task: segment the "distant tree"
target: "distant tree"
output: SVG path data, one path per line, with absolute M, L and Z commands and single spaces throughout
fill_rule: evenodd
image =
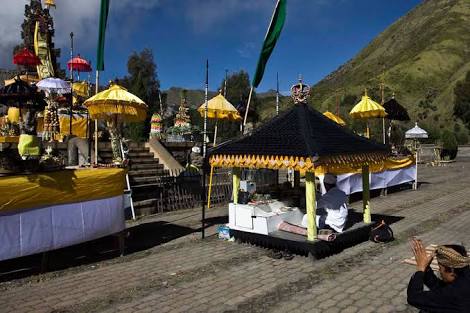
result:
M 243 119 L 246 108 L 250 90 L 250 81 L 248 73 L 243 70 L 239 71 L 228 76 L 226 86 L 227 86 L 226 95 L 227 100 L 231 103 L 238 109 Z M 221 126 L 218 137 L 219 135 L 221 139 L 230 139 L 239 134 L 240 123 L 223 123 Z M 258 115 L 256 109 L 258 104 L 258 100 L 255 92 L 253 92 L 248 117 L 248 121 L 254 122 L 258 121 Z M 225 79 L 221 81 L 220 90 L 224 94 Z
M 469 130 L 470 128 L 470 70 L 466 75 L 465 79 L 457 83 L 454 92 L 455 97 L 454 108 L 454 116 L 461 119 Z
M 160 111 L 159 96 L 158 96 L 160 85 L 157 74 L 157 67 L 155 63 L 152 50 L 146 48 L 139 53 L 133 52 L 130 56 L 127 63 L 128 75 L 121 80 L 119 82 L 131 92 L 140 98 L 148 105 L 149 109 L 145 122 L 129 123 L 124 130 L 124 134 L 134 141 L 145 141 L 148 137 L 150 129 L 150 125 L 149 121 L 152 114 Z

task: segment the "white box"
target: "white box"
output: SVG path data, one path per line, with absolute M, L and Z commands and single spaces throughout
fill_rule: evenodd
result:
M 250 192 L 248 193 L 254 194 L 256 191 L 256 183 L 252 181 L 242 180 L 240 182 L 240 190 L 246 192 Z

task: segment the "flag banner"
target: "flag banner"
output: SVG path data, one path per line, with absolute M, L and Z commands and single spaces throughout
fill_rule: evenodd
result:
M 267 32 L 265 37 L 259 58 L 255 74 L 252 82 L 252 86 L 256 88 L 260 83 L 262 79 L 265 69 L 266 64 L 274 48 L 282 30 L 285 21 L 286 15 L 286 0 L 278 0 Z
M 103 71 L 104 69 L 104 57 L 105 41 L 105 37 L 107 22 L 108 14 L 109 12 L 110 0 L 101 0 L 100 16 L 99 29 L 99 34 L 97 52 L 97 63 L 96 70 L 99 71 Z

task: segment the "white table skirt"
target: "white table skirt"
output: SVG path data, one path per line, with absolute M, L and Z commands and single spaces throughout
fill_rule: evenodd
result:
M 125 227 L 123 204 L 123 195 L 104 199 L 45 207 L 0 214 L 0 260 L 4 260 L 52 250 L 88 241 L 122 231 Z
M 416 167 L 417 166 L 413 165 L 408 167 L 396 170 L 387 170 L 382 172 L 374 173 L 370 173 L 370 190 L 381 189 L 401 184 L 408 182 L 413 182 L 415 179 Z M 362 192 L 362 174 L 358 173 L 359 174 L 343 174 L 337 176 L 337 186 L 348 195 L 357 192 Z M 323 177 L 320 177 L 321 181 L 323 182 Z

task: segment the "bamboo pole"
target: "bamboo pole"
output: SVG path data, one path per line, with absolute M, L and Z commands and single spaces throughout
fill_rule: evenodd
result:
M 95 136 L 94 141 L 95 145 L 95 154 L 94 152 L 95 160 L 95 164 L 98 164 L 98 121 L 99 120 L 95 119 Z M 95 93 L 96 95 L 99 91 L 99 72 L 97 69 L 96 74 L 95 89 Z
M 308 241 L 312 241 L 316 240 L 317 236 L 316 221 L 316 200 L 315 181 L 315 177 L 314 172 L 306 172 L 306 197 L 307 219 L 307 233 Z
M 363 200 L 363 221 L 368 224 L 371 223 L 371 213 L 370 203 L 370 199 L 369 172 L 369 166 L 365 164 L 362 168 Z
M 72 129 L 73 109 L 73 62 L 70 63 L 70 70 L 71 90 L 71 94 L 70 113 L 69 130 L 69 134 L 71 137 L 72 133 Z M 71 60 L 72 62 L 73 56 L 73 36 L 74 36 L 73 32 L 70 33 L 71 45 Z
M 213 176 L 214 166 L 211 165 L 211 168 L 209 180 L 208 196 L 207 203 L 207 209 L 211 208 L 210 207 L 211 198 L 212 184 L 212 180 Z
M 253 91 L 254 87 L 252 86 L 251 85 L 249 96 L 247 105 L 244 117 L 243 128 L 246 126 L 246 123 L 249 109 L 251 101 Z
M 233 202 L 234 204 L 238 204 L 238 192 L 240 188 L 240 184 L 241 170 L 240 168 L 233 168 L 232 176 L 233 182 Z

